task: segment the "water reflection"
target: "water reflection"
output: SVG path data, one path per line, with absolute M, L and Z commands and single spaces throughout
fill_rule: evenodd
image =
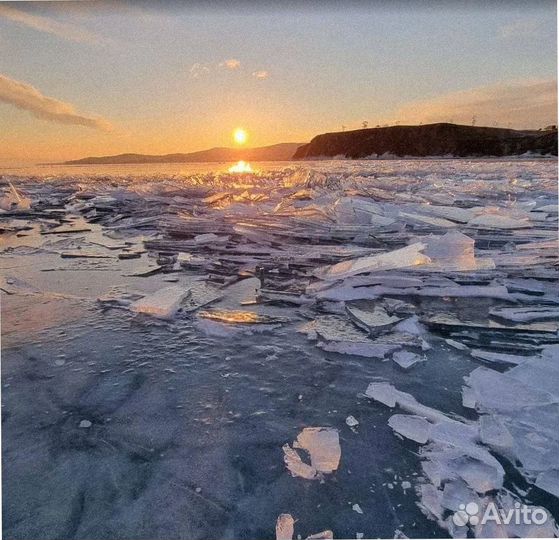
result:
M 242 161 L 238 161 L 235 165 L 232 166 L 227 170 L 231 173 L 250 173 L 254 172 L 250 164 L 246 162 L 241 160 Z

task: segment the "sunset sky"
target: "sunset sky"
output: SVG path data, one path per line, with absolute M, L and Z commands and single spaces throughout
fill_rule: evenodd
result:
M 237 126 L 248 130 L 250 146 L 307 141 L 320 132 L 358 128 L 365 119 L 370 124 L 447 121 L 470 124 L 474 114 L 478 125 L 524 128 L 539 128 L 556 121 L 556 10 L 554 2 L 434 2 L 423 8 L 425 2 L 330 4 L 275 4 L 223 3 L 220 7 L 204 8 L 202 4 L 157 3 L 149 4 L 89 2 L 0 2 L 0 158 L 4 160 L 59 160 L 126 152 L 153 153 L 189 152 L 216 146 L 233 146 L 232 133 Z

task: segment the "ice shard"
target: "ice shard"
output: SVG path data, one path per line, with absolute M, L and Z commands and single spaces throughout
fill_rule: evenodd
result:
M 169 286 L 161 289 L 134 302 L 130 306 L 130 310 L 134 312 L 153 316 L 164 319 L 169 319 L 173 317 L 179 309 L 183 300 L 190 294 L 190 290 L 181 286 Z

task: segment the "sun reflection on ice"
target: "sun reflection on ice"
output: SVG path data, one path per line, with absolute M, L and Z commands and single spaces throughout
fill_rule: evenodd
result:
M 254 171 L 253 170 L 249 163 L 245 163 L 247 162 L 240 160 L 242 161 L 238 161 L 235 165 L 232 166 L 227 170 L 231 173 L 251 173 Z

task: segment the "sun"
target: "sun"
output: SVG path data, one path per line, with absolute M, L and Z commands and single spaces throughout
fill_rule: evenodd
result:
M 242 128 L 238 128 L 234 131 L 233 136 L 234 140 L 237 144 L 241 145 L 246 143 L 248 136 L 247 132 L 243 129 Z

